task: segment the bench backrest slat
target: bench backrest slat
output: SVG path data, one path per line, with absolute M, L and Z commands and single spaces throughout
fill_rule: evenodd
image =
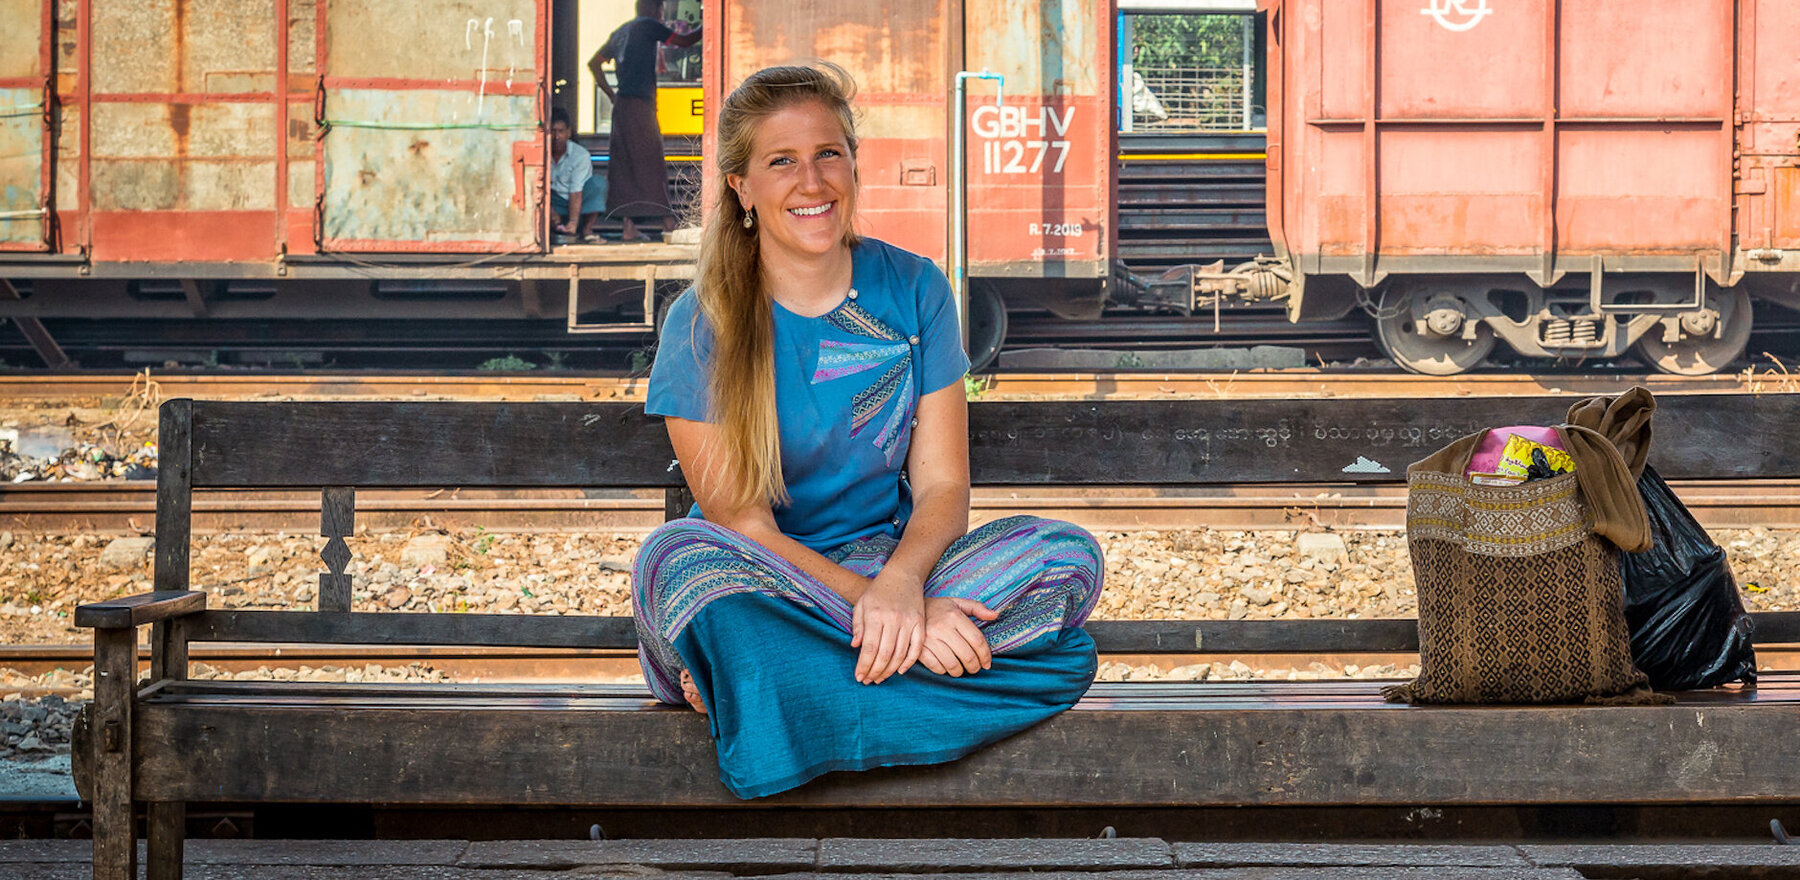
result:
M 153 584 L 156 591 L 180 591 L 188 588 L 191 529 L 192 473 L 191 437 L 193 401 L 178 399 L 165 402 L 159 409 L 158 448 L 158 476 Z
M 1059 401 L 981 401 L 970 406 L 972 480 L 981 485 L 1189 485 L 1298 482 L 1393 482 L 1403 480 L 1406 465 L 1477 429 L 1507 424 L 1560 423 L 1571 397 L 1481 398 Z M 682 483 L 662 423 L 632 403 L 315 402 L 171 402 L 164 407 L 191 409 L 192 486 L 225 488 L 362 487 L 556 487 L 674 488 Z M 1651 461 L 1670 479 L 1786 478 L 1800 475 L 1800 395 L 1669 395 L 1660 400 Z

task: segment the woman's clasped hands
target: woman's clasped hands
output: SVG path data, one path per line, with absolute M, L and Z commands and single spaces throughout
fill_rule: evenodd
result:
M 884 571 L 876 576 L 854 606 L 851 647 L 860 648 L 854 679 L 863 684 L 878 684 L 895 674 L 903 674 L 918 662 L 934 673 L 958 677 L 991 668 L 993 656 L 986 639 L 972 618 L 988 621 L 996 619 L 999 613 L 974 600 L 951 597 L 923 597 L 923 586 Z

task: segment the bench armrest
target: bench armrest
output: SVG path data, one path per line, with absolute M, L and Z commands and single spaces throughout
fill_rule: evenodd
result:
M 103 629 L 126 629 L 205 610 L 206 594 L 201 591 L 155 591 L 147 593 L 78 606 L 74 624 L 79 627 Z

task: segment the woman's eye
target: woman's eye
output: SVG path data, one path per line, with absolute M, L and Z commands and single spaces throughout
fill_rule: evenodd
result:
M 787 164 L 790 164 L 793 160 L 789 157 L 782 156 L 773 158 L 769 163 L 771 167 Z
M 821 151 L 818 155 L 822 158 L 834 158 L 841 155 L 840 151 L 834 148 L 829 148 Z

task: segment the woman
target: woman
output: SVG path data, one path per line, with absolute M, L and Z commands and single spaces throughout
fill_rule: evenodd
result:
M 828 771 L 949 761 L 1070 707 L 1086 690 L 1096 670 L 1093 641 L 1078 628 L 1093 608 L 1101 585 L 1101 555 L 1091 535 L 1067 523 L 1013 516 L 968 533 L 969 492 L 964 355 L 947 280 L 930 261 L 853 232 L 858 187 L 849 77 L 836 67 L 775 67 L 753 74 L 725 100 L 718 120 L 718 169 L 726 184 L 706 225 L 695 286 L 671 305 L 650 380 L 647 412 L 663 416 L 699 515 L 666 524 L 647 538 L 634 567 L 634 600 L 645 676 L 657 698 L 708 712 L 725 785 L 745 799 L 781 792 Z

